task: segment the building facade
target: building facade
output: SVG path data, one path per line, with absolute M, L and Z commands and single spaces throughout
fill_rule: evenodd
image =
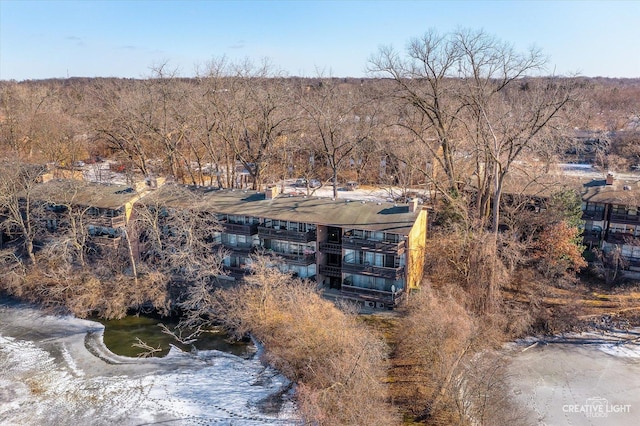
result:
M 323 198 L 278 194 L 276 188 L 270 188 L 264 193 L 252 191 L 232 190 L 166 185 L 139 201 L 140 206 L 160 205 L 175 209 L 189 209 L 200 214 L 214 214 L 219 226 L 215 232 L 212 244 L 225 247 L 224 268 L 228 275 L 220 279 L 239 280 L 250 271 L 251 255 L 257 252 L 278 257 L 280 269 L 301 278 L 313 280 L 322 285 L 327 295 L 359 301 L 370 307 L 391 308 L 406 295 L 409 289 L 418 287 L 423 273 L 427 226 L 427 212 L 415 201 L 407 205 L 340 199 Z

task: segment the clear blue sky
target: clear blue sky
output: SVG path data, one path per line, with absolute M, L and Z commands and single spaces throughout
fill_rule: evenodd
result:
M 233 60 L 247 58 L 256 61 L 266 58 L 289 75 L 316 76 L 319 72 L 336 77 L 363 76 L 368 59 L 382 45 L 391 45 L 401 50 L 411 38 L 421 35 L 430 28 L 445 32 L 459 28 L 482 29 L 522 51 L 534 45 L 549 56 L 550 72 L 557 74 L 579 73 L 587 76 L 640 77 L 640 1 L 381 1 L 314 1 L 308 0 L 268 1 L 241 0 L 127 1 L 0 0 L 0 80 L 37 79 L 68 76 L 149 77 L 151 66 L 166 62 L 185 76 L 194 75 L 196 67 L 205 65 L 210 59 L 225 56 Z

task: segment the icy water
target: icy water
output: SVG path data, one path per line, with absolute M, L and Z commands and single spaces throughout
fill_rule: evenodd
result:
M 170 318 L 160 318 L 152 316 L 133 315 L 117 320 L 110 320 L 94 319 L 104 325 L 103 341 L 106 347 L 115 354 L 124 356 L 137 357 L 146 352 L 137 345 L 139 339 L 151 347 L 160 349 L 154 356 L 166 356 L 173 345 L 183 351 L 202 350 L 216 350 L 236 355 L 245 358 L 249 358 L 255 354 L 255 347 L 247 342 L 239 342 L 231 340 L 228 335 L 217 329 L 206 330 L 198 336 L 196 342 L 185 344 L 180 342 L 174 337 L 162 331 L 161 323 L 184 340 L 188 337 L 191 331 L 177 329 L 177 320 Z
M 133 425 L 156 424 L 187 425 L 295 425 L 300 423 L 288 390 L 290 383 L 276 371 L 261 364 L 258 356 L 236 355 L 216 350 L 199 350 L 184 352 L 173 345 L 164 358 L 136 358 L 114 354 L 103 342 L 104 326 L 98 322 L 82 320 L 67 316 L 53 316 L 8 300 L 0 299 L 0 425 Z
M 524 341 L 514 347 L 513 358 L 508 371 L 515 399 L 526 411 L 528 421 L 521 424 L 540 425 L 607 426 L 640 426 L 640 329 L 624 331 L 578 333 L 541 340 Z

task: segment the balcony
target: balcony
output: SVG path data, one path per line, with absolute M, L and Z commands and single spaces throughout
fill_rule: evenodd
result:
M 338 243 L 324 242 L 320 243 L 319 244 L 319 250 L 324 253 L 331 254 L 337 254 L 341 255 L 342 253 L 342 244 Z
M 627 269 L 634 268 L 634 270 L 639 269 L 640 269 L 640 259 L 636 258 L 628 257 L 623 257 L 624 263 L 624 268 Z
M 230 234 L 242 235 L 249 236 L 254 235 L 258 233 L 258 224 L 239 224 L 224 222 L 222 222 L 221 225 L 223 228 L 223 232 Z
M 609 232 L 606 237 L 605 240 L 607 243 L 624 245 L 629 245 L 640 246 L 640 237 L 637 237 L 632 234 L 628 233 L 613 233 Z
M 340 266 L 326 265 L 319 265 L 319 273 L 326 276 L 330 277 L 341 278 L 342 276 L 342 270 Z
M 98 216 L 89 216 L 87 219 L 87 224 L 100 227 L 111 228 L 122 228 L 126 226 L 126 217 L 123 215 L 112 217 L 102 215 Z
M 601 242 L 600 241 L 602 236 L 602 232 L 600 231 L 584 231 L 583 238 L 584 243 L 592 243 L 592 244 Z
M 224 265 L 223 269 L 228 272 L 230 276 L 234 278 L 239 279 L 251 273 L 251 269 L 245 266 L 228 266 Z
M 344 238 L 342 245 L 343 249 L 348 249 L 370 251 L 393 254 L 400 254 L 404 253 L 406 242 L 405 240 L 397 242 L 381 241 L 377 241 L 354 238 Z
M 343 284 L 341 288 L 341 294 L 348 296 L 356 296 L 368 300 L 372 300 L 379 301 L 387 303 L 395 304 L 403 293 L 402 289 L 396 292 L 395 294 L 389 291 L 365 288 L 359 287 Z
M 356 264 L 344 263 L 341 270 L 346 273 L 379 277 L 395 280 L 403 278 L 404 274 L 404 266 L 396 267 L 386 267 L 361 264 Z
M 256 249 L 253 245 L 249 243 L 237 244 L 234 245 L 226 243 L 222 242 L 224 243 L 220 243 L 222 246 L 231 251 L 235 253 L 243 254 L 247 254 L 251 253 Z
M 270 228 L 261 226 L 258 226 L 258 234 L 260 238 L 269 239 L 275 239 L 288 241 L 305 243 L 308 242 L 316 240 L 316 232 L 315 230 L 304 232 L 295 231 L 291 230 Z
M 298 265 L 305 266 L 315 263 L 316 259 L 315 253 L 307 254 L 282 253 L 271 250 L 266 252 L 280 257 L 288 264 Z
M 102 247 L 113 249 L 117 249 L 120 244 L 122 237 L 118 236 L 114 237 L 103 235 L 97 236 L 90 236 L 91 241 L 96 245 Z
M 632 224 L 639 224 L 640 222 L 640 217 L 639 215 L 635 215 L 623 214 L 612 213 L 610 216 L 610 222 Z
M 125 227 L 126 225 L 126 219 L 124 215 L 120 215 L 122 216 L 118 216 L 111 218 L 111 227 L 114 228 L 118 228 Z
M 585 220 L 600 221 L 604 220 L 604 211 L 583 211 L 582 215 L 582 219 Z

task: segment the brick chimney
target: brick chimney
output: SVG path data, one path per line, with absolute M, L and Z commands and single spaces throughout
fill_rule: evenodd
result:
M 612 173 L 610 172 L 608 172 L 606 179 L 606 185 L 613 185 L 614 181 L 614 177 Z
M 277 186 L 274 186 L 266 188 L 265 193 L 265 199 L 272 199 L 276 198 L 279 194 L 279 190 Z

